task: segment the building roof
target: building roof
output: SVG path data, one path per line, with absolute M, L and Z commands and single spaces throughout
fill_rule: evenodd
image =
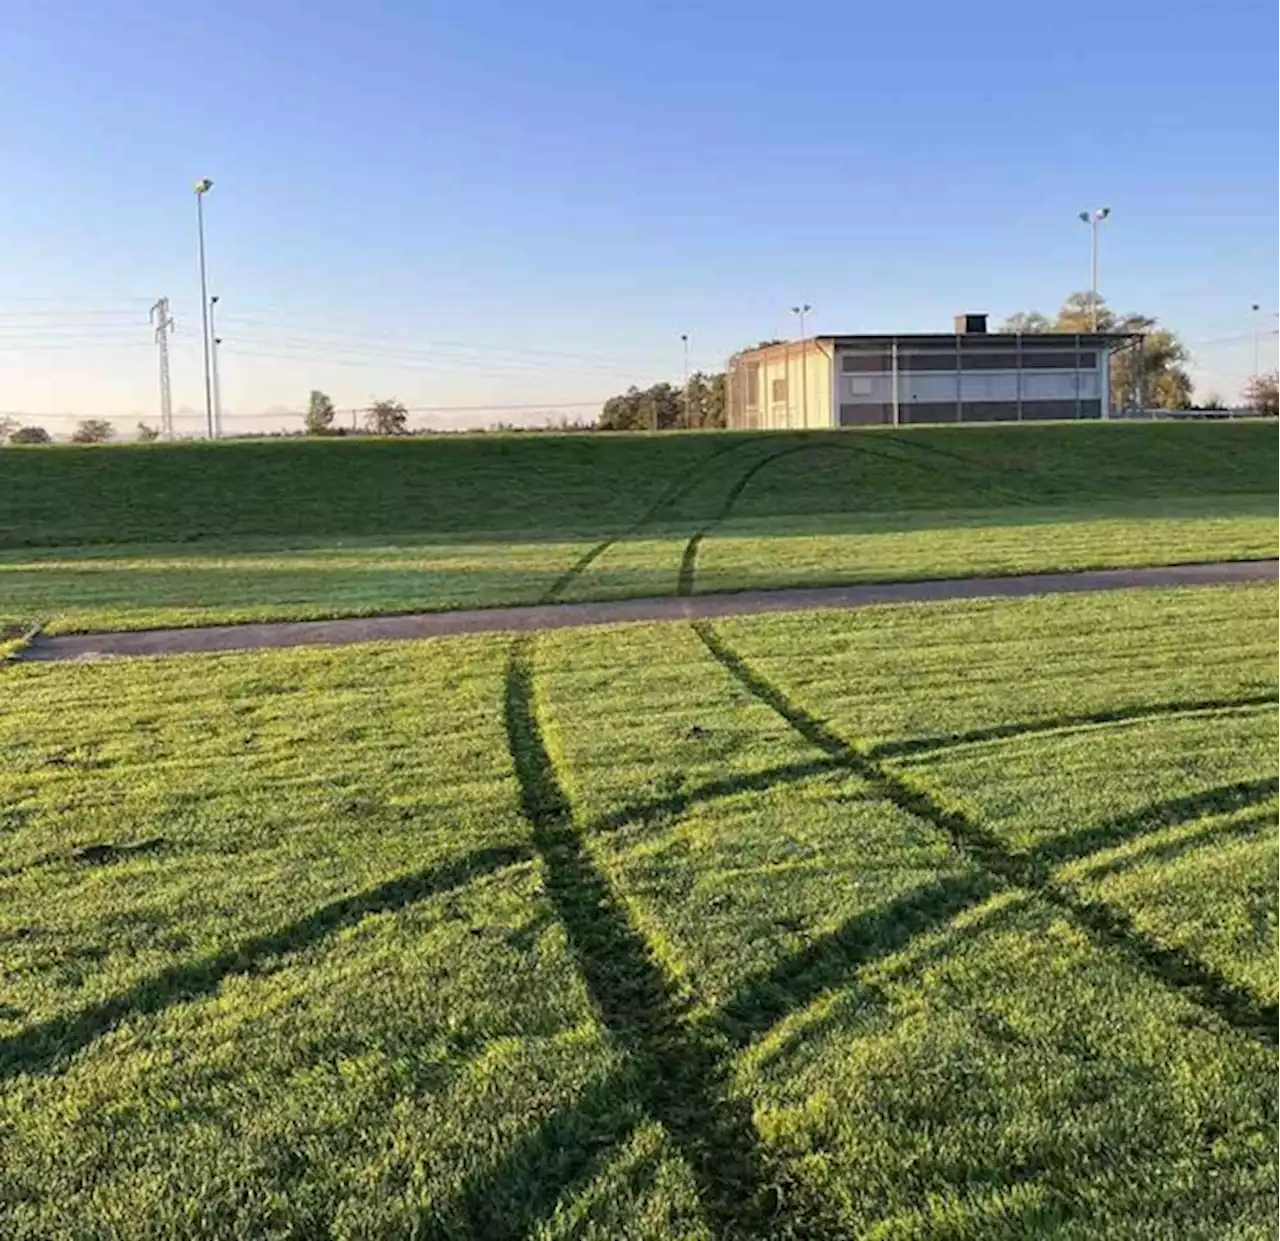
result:
M 970 349 L 991 348 L 995 349 L 1038 348 L 1081 348 L 1114 350 L 1137 339 L 1141 333 L 1079 333 L 1053 331 L 1041 333 L 900 333 L 844 335 L 818 334 L 803 341 L 783 341 L 766 347 L 741 350 L 737 356 L 797 349 L 806 343 L 842 348 L 889 348 L 893 346 L 929 349 Z
M 989 345 L 1001 348 L 1008 348 L 1019 343 L 1061 348 L 1066 343 L 1088 347 L 1112 347 L 1127 343 L 1135 338 L 1135 333 L 1121 333 L 1093 332 L 1081 333 L 1052 331 L 1041 333 L 919 333 L 840 335 L 821 335 L 814 338 L 840 347 L 889 345 L 893 343 L 954 348 L 959 342 L 961 347 Z

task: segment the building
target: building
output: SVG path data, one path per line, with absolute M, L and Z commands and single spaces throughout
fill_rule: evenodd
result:
M 732 428 L 779 429 L 888 424 L 1109 418 L 1111 355 L 1123 348 L 1141 348 L 1141 338 L 1128 334 L 1092 333 L 988 334 L 985 314 L 957 315 L 952 334 L 819 336 L 796 342 L 783 342 L 736 354 L 727 365 L 727 425 Z M 1134 393 L 1135 408 L 1141 408 L 1140 393 Z

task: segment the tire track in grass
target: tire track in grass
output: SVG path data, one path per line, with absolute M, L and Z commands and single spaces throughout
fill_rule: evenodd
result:
M 593 546 L 556 579 L 540 599 L 540 603 L 554 603 L 565 590 L 595 562 L 618 542 L 639 533 L 657 518 L 664 509 L 684 497 L 703 481 L 712 462 L 742 448 L 763 442 L 766 437 L 756 435 L 719 448 L 680 473 L 631 526 Z
M 531 662 L 532 640 L 526 636 L 513 642 L 507 668 L 505 712 L 509 746 L 521 789 L 523 811 L 532 828 L 534 844 L 541 859 L 547 892 L 567 932 L 569 943 L 601 1021 L 633 1061 L 644 1108 L 672 1135 L 692 1173 L 709 1223 L 721 1239 L 765 1236 L 777 1206 L 768 1183 L 747 1103 L 726 1098 L 719 1049 L 711 1040 L 697 1035 L 683 1018 L 680 1004 L 642 934 L 633 925 L 624 904 L 594 860 L 577 826 L 545 741 L 536 703 Z
M 1028 890 L 1069 915 L 1104 947 L 1117 950 L 1149 976 L 1218 1015 L 1227 1024 L 1270 1047 L 1277 1046 L 1277 1005 L 1265 1004 L 1189 954 L 1151 941 L 1136 929 L 1128 916 L 1103 903 L 1090 900 L 1055 880 L 1049 867 L 1033 855 L 1011 851 L 981 822 L 958 808 L 945 805 L 936 795 L 876 760 L 868 750 L 846 740 L 786 696 L 726 643 L 706 621 L 691 624 L 709 652 L 747 691 L 782 717 L 801 737 L 866 780 L 901 809 L 933 826 L 1005 886 Z
M 702 543 L 711 532 L 728 518 L 751 481 L 765 468 L 783 458 L 805 452 L 832 452 L 860 454 L 912 465 L 929 471 L 931 466 L 902 455 L 864 444 L 843 444 L 817 441 L 782 449 L 753 464 L 734 482 L 717 512 L 688 539 L 682 554 L 677 581 L 677 595 L 692 596 L 695 581 L 697 557 Z M 893 447 L 902 448 L 905 444 L 895 443 Z
M 341 897 L 268 934 L 255 936 L 209 957 L 175 965 L 139 982 L 127 991 L 69 1015 L 46 1020 L 0 1043 L 0 1080 L 10 1076 L 58 1071 L 77 1053 L 129 1018 L 159 1014 L 168 1008 L 212 994 L 231 975 L 251 973 L 268 959 L 301 951 L 374 914 L 397 911 L 429 897 L 467 886 L 481 877 L 530 861 L 533 855 L 526 844 L 515 844 L 482 849 L 441 865 L 390 880 L 354 895 Z

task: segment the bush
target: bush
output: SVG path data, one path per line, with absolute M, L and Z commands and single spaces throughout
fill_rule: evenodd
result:
M 35 426 L 24 426 L 17 429 L 10 434 L 9 440 L 10 444 L 47 444 L 52 443 L 52 437 L 43 427 Z

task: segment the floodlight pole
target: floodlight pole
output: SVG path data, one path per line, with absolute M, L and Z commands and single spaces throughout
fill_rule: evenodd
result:
M 680 337 L 683 349 L 683 393 L 684 421 L 686 430 L 690 427 L 689 370 L 689 333 L 682 333 Z
M 1110 207 L 1103 207 L 1091 212 L 1080 212 L 1078 218 L 1090 226 L 1091 232 L 1091 274 L 1090 331 L 1096 333 L 1098 329 L 1098 278 L 1099 254 L 1098 225 L 1110 215 Z
M 202 178 L 195 187 L 197 211 L 200 283 L 201 289 L 204 377 L 207 434 L 210 439 L 216 438 L 212 389 L 212 371 L 210 342 L 209 305 L 207 282 L 203 206 L 204 195 L 212 188 L 213 182 L 208 178 Z
M 213 412 L 213 422 L 217 438 L 221 438 L 223 426 L 218 355 L 218 351 L 221 341 L 217 334 L 215 309 L 219 299 L 217 294 L 209 298 L 209 334 L 210 344 Z
M 806 319 L 808 315 L 812 310 L 812 305 L 806 304 L 791 307 L 792 313 L 797 315 L 799 323 L 801 351 L 802 391 L 802 423 L 806 428 L 808 423 L 807 412 L 808 399 L 807 384 L 807 352 Z

